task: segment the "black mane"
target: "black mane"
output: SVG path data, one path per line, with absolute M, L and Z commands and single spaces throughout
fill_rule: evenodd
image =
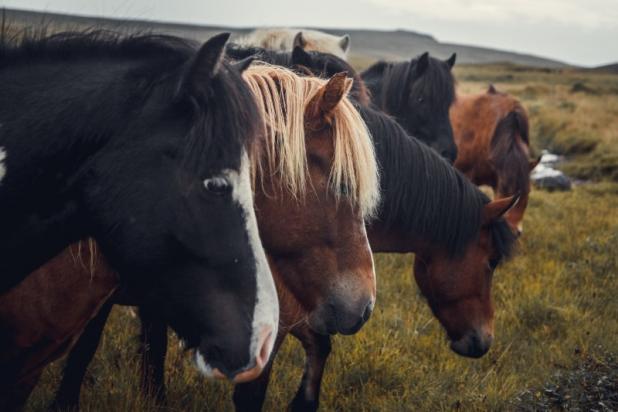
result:
M 57 61 L 91 57 L 139 58 L 154 57 L 160 59 L 172 60 L 176 59 L 185 61 L 197 50 L 198 44 L 192 41 L 172 36 L 155 34 L 136 34 L 128 35 L 106 30 L 91 30 L 80 32 L 63 32 L 46 36 L 44 31 L 38 34 L 32 35 L 25 34 L 20 40 L 6 36 L 0 36 L 4 40 L 0 47 L 0 67 L 9 64 L 37 60 L 50 60 Z
M 382 201 L 378 218 L 385 223 L 387 227 L 406 232 L 413 232 L 423 239 L 442 246 L 453 256 L 460 254 L 471 241 L 477 240 L 480 232 L 483 206 L 489 202 L 489 198 L 484 194 L 463 175 L 427 146 L 418 140 L 407 135 L 403 128 L 388 116 L 370 108 L 360 107 L 359 109 L 373 137 L 377 156 L 381 169 L 381 179 Z M 489 224 L 498 261 L 510 255 L 515 238 L 506 221 L 500 219 Z
M 65 64 L 75 62 L 93 62 L 93 73 L 99 71 L 105 77 L 105 67 L 97 67 L 96 62 L 127 62 L 127 70 L 123 80 L 126 91 L 120 99 L 125 111 L 135 114 L 136 106 L 145 106 L 149 98 L 154 97 L 159 101 L 177 105 L 177 109 L 191 117 L 184 152 L 186 161 L 194 167 L 204 167 L 204 156 L 208 153 L 210 159 L 229 158 L 228 150 L 235 151 L 234 146 L 247 146 L 247 138 L 258 133 L 248 133 L 247 128 L 257 129 L 261 121 L 254 103 L 252 95 L 237 71 L 224 62 L 218 75 L 210 82 L 211 91 L 186 94 L 179 93 L 179 80 L 185 68 L 199 49 L 200 43 L 178 37 L 158 34 L 125 34 L 104 30 L 92 30 L 81 32 L 65 32 L 46 36 L 42 34 L 30 36 L 26 35 L 19 41 L 0 35 L 4 40 L 0 47 L 0 69 L 38 62 Z M 131 118 L 129 114 L 113 117 L 105 109 L 93 111 L 88 123 L 95 125 L 107 123 L 105 129 L 121 130 Z M 101 97 L 117 101 L 119 96 L 111 97 L 119 90 L 111 91 L 101 90 Z M 108 124 L 111 116 L 119 124 Z M 101 116 L 100 124 L 96 116 Z
M 410 90 L 408 87 L 410 80 L 415 77 L 412 73 L 420 57 L 402 62 L 387 62 L 381 61 L 376 63 L 363 72 L 362 76 L 371 92 L 375 103 L 389 113 L 396 115 L 399 111 L 398 109 L 405 106 L 405 101 Z M 426 94 L 432 97 L 431 103 L 433 107 L 445 104 L 450 106 L 455 98 L 454 87 L 455 81 L 453 75 L 444 62 L 429 56 L 427 69 L 422 76 L 415 81 L 413 87 L 428 90 Z

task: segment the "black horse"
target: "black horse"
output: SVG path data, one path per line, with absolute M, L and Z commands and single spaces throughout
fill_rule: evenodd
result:
M 151 35 L 122 37 L 108 32 L 86 33 L 67 33 L 0 46 L 0 265 L 0 293 L 8 290 L 71 243 L 88 236 L 94 237 L 112 266 L 118 271 L 121 283 L 161 318 L 166 320 L 195 353 L 196 366 L 207 375 L 234 377 L 256 366 L 256 357 L 270 354 L 268 335 L 277 335 L 278 305 L 274 284 L 257 231 L 247 153 L 263 127 L 251 93 L 240 75 L 240 69 L 223 62 L 228 34 L 217 35 L 202 46 L 175 37 Z
M 449 109 L 455 98 L 454 80 L 451 70 L 455 63 L 456 57 L 455 53 L 445 61 L 438 60 L 425 53 L 409 61 L 396 63 L 380 61 L 367 69 L 361 75 L 370 92 L 373 103 L 380 109 L 395 118 L 409 134 L 419 139 L 431 147 L 448 160 L 453 163 L 457 155 L 457 147 L 454 142 L 453 133 L 449 118 Z

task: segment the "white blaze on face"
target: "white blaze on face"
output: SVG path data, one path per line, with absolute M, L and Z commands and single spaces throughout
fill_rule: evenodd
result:
M 223 174 L 232 187 L 232 197 L 242 210 L 250 246 L 251 246 L 256 265 L 256 298 L 252 326 L 252 333 L 249 350 L 250 360 L 248 367 L 252 367 L 262 348 L 258 347 L 263 341 L 263 330 L 271 330 L 272 335 L 269 341 L 269 346 L 265 351 L 269 357 L 277 334 L 279 319 L 279 306 L 277 294 L 273 278 L 259 235 L 253 200 L 253 194 L 251 186 L 250 163 L 247 153 L 242 154 L 240 172 L 233 170 L 225 170 Z M 208 377 L 214 377 L 214 370 L 207 364 L 202 355 L 197 352 L 195 361 L 200 371 Z
M 7 152 L 6 151 L 3 147 L 0 147 L 0 183 L 1 183 L 6 174 L 6 169 L 5 160 L 7 156 Z

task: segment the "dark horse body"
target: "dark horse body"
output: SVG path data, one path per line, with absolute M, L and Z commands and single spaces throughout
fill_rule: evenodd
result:
M 35 269 L 73 242 L 88 236 L 95 238 L 112 267 L 118 271 L 120 281 L 145 303 L 157 308 L 157 315 L 169 322 L 190 348 L 195 348 L 197 363 L 207 375 L 217 371 L 231 377 L 255 365 L 255 358 L 271 351 L 261 347 L 263 332 L 275 333 L 278 321 L 278 306 L 273 281 L 257 232 L 250 185 L 246 148 L 259 132 L 262 124 L 251 95 L 236 69 L 221 61 L 228 35 L 217 36 L 199 48 L 178 38 L 154 36 L 122 38 L 107 33 L 67 34 L 37 40 L 25 40 L 21 46 L 0 46 L 0 142 L 2 174 L 0 184 L 0 294 L 8 291 Z
M 504 216 L 514 231 L 520 235 L 523 230 L 523 217 L 527 206 L 530 189 L 529 174 L 539 161 L 530 161 L 529 123 L 527 112 L 521 103 L 514 97 L 508 94 L 499 92 L 491 85 L 487 92 L 473 95 L 459 95 L 450 110 L 451 121 L 458 150 L 458 155 L 454 165 L 476 184 L 491 186 L 497 199 L 520 193 L 520 201 Z
M 441 155 L 452 163 L 458 155 L 449 118 L 449 109 L 455 98 L 454 80 L 451 70 L 455 63 L 455 53 L 446 61 L 437 60 L 425 53 L 420 56 L 404 62 L 387 62 L 381 61 L 371 66 L 361 74 L 362 78 L 370 92 L 372 101 L 379 109 L 394 117 L 398 123 L 404 127 L 408 134 L 417 138 L 435 150 Z

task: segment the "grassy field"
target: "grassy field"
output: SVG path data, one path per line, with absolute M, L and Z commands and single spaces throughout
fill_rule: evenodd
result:
M 456 69 L 460 91 L 469 92 L 485 90 L 489 81 L 521 98 L 531 113 L 533 147 L 538 150 L 546 147 L 569 156 L 564 170 L 580 178 L 593 180 L 562 194 L 533 191 L 517 256 L 497 271 L 494 282 L 496 309 L 496 337 L 490 353 L 480 360 L 462 359 L 449 350 L 442 330 L 419 295 L 411 274 L 412 256 L 376 255 L 379 292 L 376 310 L 370 322 L 354 337 L 336 337 L 324 380 L 322 410 L 483 410 L 588 409 L 607 410 L 618 409 L 618 365 L 614 356 L 618 353 L 618 170 L 618 76 L 569 71 L 537 71 L 508 66 L 465 66 Z M 91 367 L 82 396 L 82 410 L 150 411 L 154 406 L 139 395 L 135 337 L 139 326 L 125 308 L 116 308 L 108 324 L 102 345 Z M 232 410 L 230 384 L 204 381 L 195 371 L 187 357 L 173 340 L 167 364 L 168 404 L 165 411 Z M 291 337 L 278 356 L 265 410 L 280 411 L 293 398 L 305 360 L 299 345 Z M 38 412 L 46 407 L 57 384 L 61 361 L 47 369 L 27 408 Z

